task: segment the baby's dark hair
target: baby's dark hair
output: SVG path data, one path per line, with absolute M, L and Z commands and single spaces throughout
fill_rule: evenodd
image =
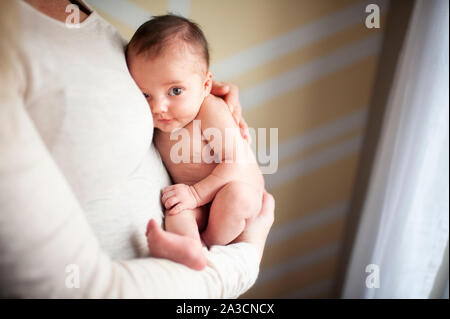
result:
M 199 26 L 195 23 L 183 17 L 171 14 L 165 15 L 153 16 L 152 19 L 146 22 L 139 27 L 128 44 L 126 50 L 127 56 L 131 50 L 136 56 L 144 52 L 151 57 L 158 57 L 166 47 L 174 40 L 181 40 L 193 48 L 199 50 L 205 61 L 207 68 L 209 68 L 209 50 L 207 41 Z

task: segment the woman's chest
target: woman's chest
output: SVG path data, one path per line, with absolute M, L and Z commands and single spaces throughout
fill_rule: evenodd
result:
M 103 56 L 96 56 L 95 51 L 85 52 L 79 50 L 68 59 L 64 52 L 49 49 L 45 58 L 33 60 L 30 55 L 27 75 L 29 79 L 25 97 L 26 109 L 47 148 L 81 202 L 84 202 L 99 196 L 127 178 L 140 163 L 151 144 L 153 128 L 151 114 L 145 100 L 129 74 L 122 51 L 104 42 Z

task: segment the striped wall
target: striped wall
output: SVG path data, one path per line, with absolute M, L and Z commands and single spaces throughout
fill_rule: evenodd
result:
M 342 0 L 93 0 L 87 0 L 128 39 L 137 27 L 151 15 L 173 12 L 189 17 L 201 25 L 211 45 L 212 71 L 216 79 L 232 82 L 239 86 L 244 116 L 251 128 L 278 128 L 279 148 L 279 166 L 275 174 L 265 176 L 268 188 L 276 200 L 276 215 L 274 227 L 269 236 L 259 278 L 253 287 L 242 297 L 247 298 L 326 298 L 331 296 L 353 186 L 359 158 L 381 43 L 388 4 L 387 0 L 367 1 Z M 369 29 L 364 26 L 365 8 L 368 3 L 378 3 L 381 9 L 381 29 Z

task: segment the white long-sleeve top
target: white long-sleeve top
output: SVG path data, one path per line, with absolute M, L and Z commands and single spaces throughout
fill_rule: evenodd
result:
M 128 72 L 124 55 L 124 41 L 113 27 L 94 12 L 76 28 L 68 28 L 64 23 L 46 16 L 20 0 L 18 25 L 21 29 L 18 51 L 13 67 L 18 77 L 17 90 L 3 90 L 0 99 L 0 297 L 115 298 L 234 298 L 246 291 L 255 281 L 258 273 L 259 261 L 255 247 L 246 243 L 212 247 L 207 254 L 208 266 L 204 271 L 196 271 L 167 260 L 150 258 L 145 236 L 145 227 L 151 217 L 162 223 L 163 212 L 160 202 L 160 190 L 171 181 L 152 142 L 153 128 L 151 113 L 145 99 Z

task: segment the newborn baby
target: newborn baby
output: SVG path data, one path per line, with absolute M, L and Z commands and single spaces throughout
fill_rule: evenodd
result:
M 247 142 L 243 139 L 228 107 L 223 100 L 210 94 L 213 78 L 209 70 L 209 55 L 207 42 L 202 32 L 196 24 L 184 18 L 172 15 L 156 16 L 141 26 L 136 32 L 127 47 L 127 62 L 131 74 L 147 100 L 151 110 L 155 127 L 154 142 L 175 184 L 163 189 L 161 200 L 165 207 L 165 232 L 153 220 L 148 224 L 147 234 L 149 249 L 153 256 L 169 259 L 197 270 L 203 269 L 206 265 L 202 242 L 206 245 L 226 245 L 238 237 L 245 228 L 246 221 L 256 216 L 261 208 L 264 183 L 260 170 Z M 180 150 L 187 155 L 180 161 Z

